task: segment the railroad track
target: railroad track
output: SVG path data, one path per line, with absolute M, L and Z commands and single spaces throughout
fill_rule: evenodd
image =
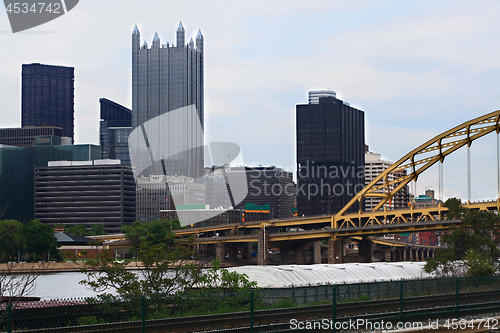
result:
M 189 332 L 220 332 L 233 333 L 249 332 L 250 322 L 250 312 L 238 312 L 222 314 L 153 320 L 115 323 L 95 325 L 31 330 L 22 330 L 26 333 L 31 332 L 43 333 L 48 332 L 66 333 L 81 332 L 140 332 L 143 324 L 147 333 L 166 332 L 178 333 Z M 253 322 L 253 332 L 285 331 L 290 329 L 290 320 L 309 321 L 321 320 L 325 318 L 332 318 L 333 311 L 332 304 L 319 305 L 254 311 Z M 400 319 L 400 299 L 338 303 L 336 307 L 337 321 L 353 319 L 366 319 L 372 321 L 386 319 L 396 321 Z M 448 295 L 408 297 L 403 299 L 404 317 L 409 318 L 413 321 L 423 317 L 428 318 L 433 311 L 433 318 L 456 311 L 456 294 Z M 484 313 L 494 308 L 500 308 L 500 291 L 488 291 L 484 292 L 464 293 L 459 295 L 460 304 L 459 308 L 461 314 L 476 312 Z

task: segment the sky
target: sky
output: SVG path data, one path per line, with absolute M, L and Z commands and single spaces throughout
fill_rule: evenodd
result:
M 431 138 L 457 125 L 500 108 L 500 1 L 423 0 L 419 1 L 381 0 L 311 0 L 233 1 L 81 0 L 75 8 L 61 17 L 37 27 L 13 34 L 4 7 L 0 8 L 0 127 L 19 127 L 21 123 L 21 67 L 23 63 L 40 63 L 75 67 L 75 143 L 99 144 L 99 98 L 106 98 L 131 108 L 131 38 L 135 23 L 149 46 L 156 31 L 163 44 L 175 42 L 175 32 L 180 20 L 185 28 L 187 41 L 201 29 L 205 44 L 205 141 L 225 141 L 239 144 L 246 165 L 275 165 L 291 171 L 295 170 L 295 105 L 307 103 L 308 90 L 331 88 L 337 93 L 338 98 L 365 112 L 366 143 L 372 152 L 381 153 L 383 159 L 393 162 Z M 472 200 L 497 198 L 496 135 L 491 134 L 471 145 Z M 462 149 L 444 162 L 444 198 L 456 196 L 467 200 L 466 150 Z M 417 184 L 417 195 L 427 188 L 438 189 L 438 171 L 436 166 L 421 176 Z

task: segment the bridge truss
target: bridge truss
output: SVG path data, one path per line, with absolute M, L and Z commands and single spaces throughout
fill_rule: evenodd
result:
M 417 181 L 418 176 L 435 164 L 439 163 L 440 177 L 440 193 L 442 193 L 442 164 L 447 156 L 464 146 L 468 146 L 468 182 L 469 196 L 467 205 L 474 209 L 500 210 L 500 188 L 499 143 L 498 138 L 500 131 L 500 109 L 483 116 L 473 119 L 451 129 L 433 138 L 410 152 L 380 174 L 362 190 L 354 196 L 352 200 L 336 214 L 332 216 L 331 229 L 358 227 L 365 227 L 369 225 L 388 225 L 404 223 L 417 223 L 421 221 L 431 221 L 442 218 L 447 209 L 441 206 L 429 208 L 416 208 L 412 206 L 408 209 L 387 211 L 391 201 L 395 194 L 406 186 L 411 181 Z M 469 149 L 473 141 L 493 132 L 497 132 L 497 169 L 498 194 L 496 202 L 477 204 L 470 204 L 470 156 Z M 360 210 L 358 214 L 345 213 L 357 203 L 362 207 L 362 200 L 368 197 L 380 198 L 380 202 L 369 212 L 364 212 Z M 406 170 L 406 174 L 401 175 L 402 170 Z

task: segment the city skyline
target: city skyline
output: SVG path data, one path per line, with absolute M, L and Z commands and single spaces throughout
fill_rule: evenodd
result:
M 436 135 L 465 121 L 498 109 L 500 104 L 499 84 L 500 30 L 495 18 L 500 12 L 500 4 L 485 0 L 477 4 L 464 1 L 403 3 L 392 1 L 339 1 L 331 3 L 294 1 L 266 4 L 258 2 L 248 7 L 220 1 L 209 4 L 194 0 L 189 6 L 169 5 L 156 0 L 141 8 L 128 1 L 100 3 L 95 0 L 80 4 L 68 15 L 28 31 L 12 34 L 5 11 L 0 12 L 0 34 L 5 50 L 2 56 L 0 97 L 3 103 L 1 127 L 20 127 L 21 64 L 34 62 L 75 67 L 75 143 L 99 143 L 99 98 L 107 98 L 131 109 L 130 34 L 136 22 L 149 45 L 157 30 L 161 41 L 175 41 L 175 29 L 181 20 L 188 33 L 185 40 L 194 39 L 199 27 L 207 37 L 205 65 L 205 125 L 206 141 L 230 141 L 240 145 L 247 164 L 277 165 L 289 170 L 295 166 L 294 106 L 305 102 L 309 90 L 328 88 L 335 90 L 339 98 L 366 112 L 366 143 L 386 160 L 394 162 L 408 152 Z M 473 198 L 484 199 L 496 196 L 496 188 L 487 189 L 489 174 L 496 172 L 493 150 L 496 141 L 492 136 L 472 145 Z M 461 153 L 445 160 L 445 197 L 456 196 L 466 199 L 466 154 L 463 148 Z M 419 181 L 417 193 L 423 193 L 428 186 L 438 189 L 437 170 Z

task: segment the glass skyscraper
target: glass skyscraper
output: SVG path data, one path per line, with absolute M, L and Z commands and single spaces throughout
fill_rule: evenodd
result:
M 119 104 L 104 98 L 99 99 L 100 105 L 100 142 L 102 155 L 102 159 L 120 159 L 124 165 L 131 165 L 128 147 L 128 137 L 130 134 L 132 127 L 132 111 Z
M 296 105 L 297 161 L 297 205 L 299 215 L 303 214 L 307 216 L 327 214 L 334 214 L 350 201 L 353 196 L 364 187 L 365 146 L 364 123 L 364 112 L 352 107 L 347 103 L 334 97 L 335 93 L 331 91 L 322 91 L 319 97 L 314 90 L 309 97 L 309 104 Z
M 22 127 L 35 126 L 55 126 L 63 129 L 62 137 L 70 137 L 74 143 L 74 67 L 57 66 L 34 63 L 33 64 L 22 64 Z
M 133 166 L 138 170 L 136 177 L 141 174 L 147 177 L 151 175 L 182 175 L 195 178 L 203 177 L 204 111 L 203 85 L 204 69 L 203 61 L 204 41 L 200 30 L 196 37 L 196 45 L 192 38 L 186 45 L 184 28 L 180 22 L 176 35 L 176 45 L 161 44 L 157 33 L 154 37 L 150 48 L 146 41 L 141 46 L 139 29 L 135 26 L 132 36 L 132 130 L 138 129 L 129 139 L 129 147 Z

